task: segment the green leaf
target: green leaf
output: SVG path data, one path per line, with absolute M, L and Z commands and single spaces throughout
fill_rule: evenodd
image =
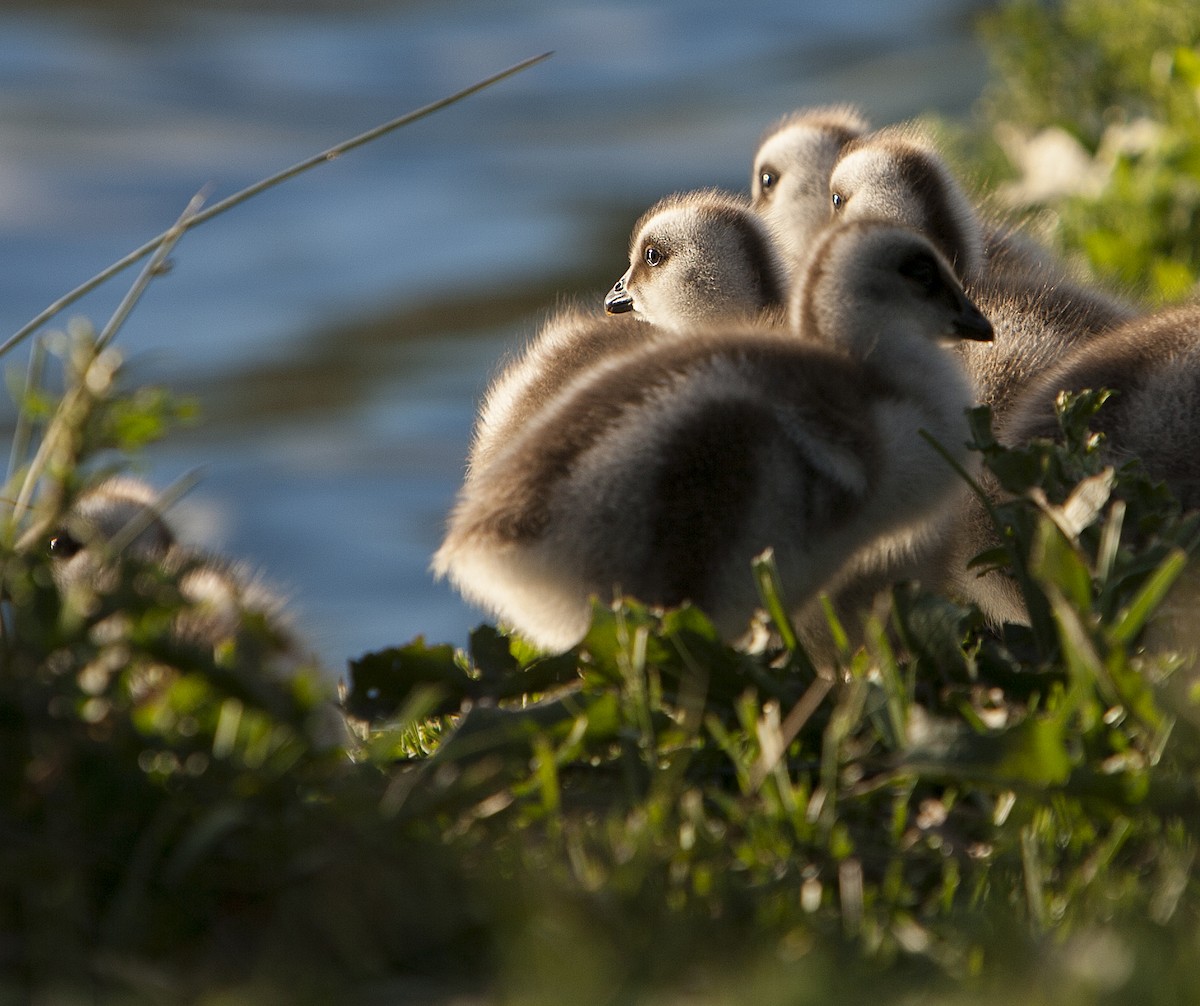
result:
M 1031 570 L 1042 585 L 1058 590 L 1079 612 L 1090 612 L 1092 608 L 1093 586 L 1091 573 L 1075 546 L 1049 517 L 1039 522 L 1031 558 Z
M 974 668 L 963 647 L 968 634 L 982 626 L 982 617 L 976 609 L 968 608 L 922 590 L 912 584 L 901 584 L 893 590 L 894 612 L 904 643 L 924 666 L 949 679 L 961 681 L 970 680 L 974 674 Z
M 479 671 L 484 678 L 503 678 L 519 670 L 519 661 L 513 653 L 510 639 L 493 626 L 488 624 L 482 624 L 471 631 L 469 639 L 469 651 L 472 663 Z
M 1188 86 L 1194 89 L 1200 90 L 1200 49 L 1180 46 L 1174 49 L 1172 69 L 1176 76 Z
M 724 645 L 713 623 L 701 609 L 689 604 L 685 604 L 677 608 L 669 609 L 663 613 L 661 621 L 661 632 L 664 637 L 686 636 L 693 639 L 702 641 L 707 645 L 723 649 Z
M 995 763 L 994 774 L 1000 778 L 1035 786 L 1064 784 L 1071 775 L 1072 760 L 1067 747 L 1068 732 L 1065 718 L 1060 715 L 1033 715 L 999 738 L 999 756 Z
M 1113 643 L 1127 646 L 1131 644 L 1148 620 L 1164 599 L 1172 586 L 1186 567 L 1188 559 L 1187 553 L 1181 549 L 1173 549 L 1156 570 L 1143 584 L 1129 604 L 1107 630 L 1108 637 Z
M 465 699 L 473 697 L 478 693 L 478 684 L 467 676 L 455 658 L 454 648 L 447 644 L 427 646 L 421 636 L 406 646 L 390 648 L 368 654 L 349 663 L 351 685 L 344 705 L 351 715 L 369 721 L 377 721 L 394 715 L 406 704 L 416 689 L 438 688 L 441 699 L 436 708 L 442 712 L 455 712 Z
M 1107 400 L 1117 393 L 1108 389 L 1093 389 L 1080 392 L 1061 391 L 1057 396 L 1056 403 L 1059 424 L 1069 449 L 1080 450 L 1085 449 L 1092 443 L 1091 424 L 1095 416 Z
M 1064 785 L 1070 777 L 1074 764 L 1068 748 L 1069 731 L 1063 714 L 1032 714 L 1013 727 L 992 733 L 982 734 L 958 730 L 945 747 L 925 747 L 912 749 L 903 760 L 903 765 L 928 777 L 986 784 L 994 788 L 1038 788 Z
M 790 653 L 795 651 L 799 646 L 797 637 L 782 596 L 782 587 L 774 557 L 774 550 L 769 548 L 753 559 L 751 563 L 759 595 L 764 607 L 780 635 L 786 650 Z
M 616 604 L 608 605 L 593 600 L 593 615 L 589 630 L 579 648 L 589 656 L 588 667 L 614 684 L 623 680 L 622 664 L 628 654 L 633 638 L 639 631 L 650 633 L 660 624 L 643 604 L 626 597 Z
M 985 572 L 1006 569 L 1011 563 L 1011 555 L 1007 547 L 1001 546 L 982 552 L 970 559 L 967 566 L 968 569 L 975 569 Z
M 472 631 L 469 643 L 471 662 L 481 675 L 478 681 L 472 681 L 474 697 L 499 700 L 538 694 L 579 680 L 579 658 L 576 651 L 548 656 L 530 648 L 518 637 L 508 636 L 492 626 L 484 624 Z
M 586 724 L 582 737 L 591 745 L 615 738 L 620 722 L 618 697 L 610 693 L 591 694 L 583 692 L 574 692 L 565 696 L 532 704 L 518 709 L 508 709 L 488 703 L 475 704 L 466 709 L 455 731 L 442 742 L 434 756 L 434 763 L 473 761 L 492 754 L 515 759 L 514 767 L 527 767 L 527 759 L 539 740 L 556 745 L 567 737 L 580 719 Z
M 993 419 L 990 407 L 982 405 L 969 409 L 967 413 L 968 425 L 971 436 L 969 446 L 974 450 L 986 452 L 1000 447 L 993 431 Z

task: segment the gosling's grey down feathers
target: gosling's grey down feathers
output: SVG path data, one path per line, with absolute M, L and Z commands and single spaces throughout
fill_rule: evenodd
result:
M 1003 442 L 1020 445 L 1035 437 L 1056 437 L 1055 398 L 1059 391 L 1111 388 L 1117 393 L 1106 401 L 1092 420 L 1091 427 L 1105 436 L 1101 449 L 1116 467 L 1132 458 L 1138 458 L 1152 478 L 1165 481 L 1186 510 L 1200 508 L 1200 355 L 1200 304 L 1165 310 L 1130 323 L 1076 348 L 1060 364 L 1033 383 L 1016 403 L 1008 421 L 998 434 Z
M 803 109 L 784 117 L 765 132 L 754 155 L 751 177 L 752 208 L 769 224 L 791 276 L 801 275 L 814 236 L 830 219 L 829 177 L 834 165 L 846 144 L 868 132 L 870 125 L 856 108 L 847 104 Z
M 749 252 L 753 243 L 736 239 L 736 231 L 749 226 L 735 205 L 736 217 L 704 220 L 698 217 L 714 196 L 696 192 L 683 201 L 677 196 L 645 214 L 634 234 L 631 250 L 631 271 L 639 267 L 647 288 L 640 309 L 657 324 L 674 328 L 718 322 L 733 314 L 752 315 L 762 309 L 756 295 L 760 285 L 750 281 L 762 268 L 762 260 Z M 755 158 L 754 205 L 762 219 L 775 225 L 776 244 L 790 249 L 794 267 L 809 254 L 815 234 L 830 219 L 829 174 L 842 147 L 867 129 L 867 123 L 850 107 L 833 107 L 804 111 L 786 118 L 766 135 Z M 934 580 L 944 567 L 940 554 L 934 554 L 946 536 L 931 528 L 931 533 L 880 542 L 848 564 L 838 583 L 829 585 L 840 621 L 852 635 L 857 632 L 860 613 L 868 609 L 877 594 L 904 579 Z M 663 230 L 670 230 L 676 248 L 687 242 L 690 263 L 702 262 L 701 273 L 719 277 L 724 288 L 720 297 L 698 293 L 685 268 L 659 268 L 653 271 L 638 264 Z M 795 627 L 809 651 L 818 656 L 831 655 L 835 649 L 823 607 L 815 601 L 805 610 L 794 613 Z M 620 297 L 626 306 L 635 306 L 625 290 L 628 273 L 609 295 L 610 304 Z
M 631 314 L 605 315 L 599 309 L 574 305 L 561 308 L 548 318 L 522 352 L 503 366 L 488 387 L 474 428 L 467 466 L 469 477 L 486 465 L 492 456 L 570 381 L 605 357 L 641 344 L 650 336 L 651 328 Z
M 732 326 L 657 333 L 642 346 L 606 358 L 573 381 L 535 415 L 463 486 L 432 568 L 477 603 L 547 650 L 577 644 L 588 627 L 591 595 L 608 599 L 616 589 L 665 606 L 691 600 L 707 610 L 728 638 L 743 632 L 759 601 L 749 567 L 752 556 L 772 546 L 788 601 L 799 608 L 865 545 L 889 535 L 904 537 L 930 517 L 958 485 L 954 472 L 916 432 L 924 428 L 961 461 L 972 389 L 957 360 L 937 343 L 953 338 L 989 338 L 990 326 L 962 292 L 947 263 L 926 240 L 902 228 L 866 222 L 832 231 L 817 245 L 802 294 L 804 331 Z
M 880 131 L 847 145 L 829 180 L 835 220 L 851 220 L 862 214 L 883 214 L 926 233 L 956 265 L 966 289 L 995 326 L 995 344 L 985 352 L 966 343 L 959 347 L 983 403 L 991 407 L 996 426 L 1001 429 L 1024 390 L 1040 381 L 1063 357 L 1135 317 L 1133 309 L 1107 293 L 1077 281 L 1042 250 L 1001 226 L 985 224 L 939 153 L 915 129 L 900 127 Z M 946 587 L 978 605 L 993 622 L 1024 618 L 1015 586 L 1007 576 L 993 572 L 980 575 L 967 567 L 973 557 L 999 544 L 985 506 L 975 495 L 965 495 L 953 522 L 935 542 L 942 555 L 930 557 L 933 565 L 942 567 Z M 982 472 L 979 482 L 992 498 L 1001 493 L 990 473 Z
M 642 319 L 663 326 L 683 328 L 714 320 L 748 320 L 774 314 L 781 320 L 788 278 L 767 226 L 741 197 L 711 189 L 673 194 L 653 205 L 637 222 L 631 238 L 628 269 L 605 297 L 605 310 L 611 314 L 632 312 Z
M 954 265 L 968 293 L 996 327 L 995 345 L 983 348 L 964 343 L 960 348 L 983 403 L 989 405 L 999 422 L 1022 387 L 1062 356 L 1070 346 L 1132 319 L 1134 310 L 1109 294 L 1075 280 L 1042 250 L 998 225 L 987 226 L 938 151 L 912 127 L 892 127 L 847 143 L 833 171 L 829 183 L 835 221 L 879 217 L 906 224 L 926 235 Z

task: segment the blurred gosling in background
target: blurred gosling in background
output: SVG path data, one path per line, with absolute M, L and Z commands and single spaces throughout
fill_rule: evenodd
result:
M 317 661 L 290 625 L 283 599 L 246 566 L 181 544 L 160 510 L 159 496 L 147 484 L 125 476 L 107 480 L 83 492 L 64 517 L 60 528 L 51 535 L 49 543 L 54 579 L 67 604 L 91 607 L 96 596 L 111 592 L 119 581 L 118 566 L 125 560 L 153 564 L 176 583 L 184 603 L 175 613 L 170 632 L 175 641 L 210 652 L 212 659 L 223 664 L 231 647 L 238 666 L 282 677 L 320 669 Z M 333 707 L 333 691 L 330 687 L 330 702 L 320 708 L 312 724 L 315 738 L 328 743 L 341 743 L 348 738 L 343 718 Z

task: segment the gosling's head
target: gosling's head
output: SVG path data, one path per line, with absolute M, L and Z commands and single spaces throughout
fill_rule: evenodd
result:
M 792 320 L 803 335 L 864 356 L 878 349 L 890 351 L 893 344 L 916 337 L 937 343 L 961 340 L 992 341 L 992 325 L 965 294 L 948 261 L 926 237 L 908 228 L 880 220 L 859 220 L 826 231 L 815 246 L 802 287 L 792 305 Z
M 802 110 L 785 117 L 765 133 L 755 153 L 751 177 L 752 207 L 768 222 L 786 256 L 794 262 L 803 258 L 813 235 L 830 219 L 829 178 L 834 165 L 845 145 L 868 132 L 869 125 L 856 108 L 849 106 L 829 106 Z
M 75 501 L 58 527 L 53 530 L 47 543 L 52 559 L 52 572 L 62 590 L 71 584 L 85 581 L 95 583 L 102 572 L 114 560 L 127 555 L 144 561 L 162 559 L 177 544 L 174 532 L 162 517 L 158 495 L 149 485 L 129 477 L 113 477 L 83 492 Z
M 711 189 L 668 196 L 645 213 L 635 226 L 630 247 L 630 266 L 605 297 L 605 310 L 611 314 L 634 312 L 643 320 L 671 329 L 757 315 L 781 308 L 785 294 L 785 272 L 766 227 L 741 198 Z
M 984 238 L 977 212 L 941 155 L 928 140 L 912 128 L 900 127 L 876 132 L 846 145 L 829 179 L 829 197 L 834 219 L 844 221 L 868 218 L 880 218 L 901 223 L 927 236 L 953 265 L 958 276 L 966 281 L 976 278 L 983 263 Z
M 53 558 L 69 559 L 86 548 L 101 548 L 116 545 L 126 552 L 144 557 L 162 556 L 175 541 L 174 533 L 159 513 L 157 493 L 146 484 L 128 477 L 116 477 L 107 480 L 81 494 L 50 538 L 49 547 Z

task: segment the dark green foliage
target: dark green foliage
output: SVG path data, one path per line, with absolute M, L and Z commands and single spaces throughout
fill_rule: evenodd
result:
M 1059 125 L 1075 135 L 1094 152 L 1114 118 L 1158 117 L 1163 113 L 1195 115 L 1194 101 L 1177 84 L 1195 84 L 1188 75 L 1192 64 L 1185 53 L 1200 40 L 1200 11 L 1186 0 L 1059 0 L 1050 4 L 1033 0 L 1015 0 L 983 19 L 983 29 L 997 77 L 987 92 L 995 116 L 1035 128 Z
M 250 1001 L 269 993 L 317 1003 L 369 982 L 428 982 L 445 999 L 465 989 L 552 1002 L 564 986 L 577 1002 L 644 1001 L 685 989 L 699 1002 L 753 992 L 768 1001 L 795 1002 L 794 983 L 854 1000 L 933 987 L 978 1000 L 1019 985 L 1036 1002 L 1047 967 L 1059 994 L 1085 1001 L 1096 987 L 1164 1002 L 1191 979 L 1159 980 L 1158 947 L 1188 961 L 1198 897 L 1190 871 L 1200 823 L 1200 720 L 1190 695 L 1192 669 L 1170 651 L 1191 641 L 1154 621 L 1197 540 L 1197 527 L 1133 466 L 1107 471 L 1087 427 L 1104 395 L 1061 401 L 1062 440 L 1009 451 L 996 443 L 984 412 L 973 417 L 975 447 L 1007 496 L 992 508 L 1005 544 L 985 561 L 1018 573 L 1034 624 L 991 632 L 974 609 L 905 584 L 867 626 L 868 647 L 818 671 L 796 643 L 768 555 L 755 568 L 770 619 L 752 650 L 730 649 L 696 608 L 653 612 L 633 602 L 597 607 L 591 631 L 576 652 L 548 657 L 488 626 L 477 629 L 466 652 L 416 641 L 351 661 L 345 701 L 355 732 L 329 737 L 321 688 L 304 668 L 283 668 L 268 626 L 251 620 L 223 646 L 199 646 L 174 630 L 189 603 L 177 570 L 129 557 L 86 591 L 59 592 L 36 531 L 77 492 L 75 476 L 47 482 L 46 501 L 13 522 L 2 570 L 8 603 L 0 684 L 0 810 L 7 851 L 0 866 L 0 941 L 8 965 L 5 992 L 96 988 L 120 1001 L 172 1001 L 226 983 Z M 72 412 L 73 430 L 106 428 L 97 416 L 121 399 L 116 383 Z M 1115 963 L 1099 980 L 1076 972 L 1063 946 L 1096 947 Z M 63 429 L 64 458 L 78 471 L 89 437 Z
M 322 699 L 307 674 L 271 672 L 271 640 L 208 649 L 183 642 L 171 627 L 188 602 L 175 571 L 129 559 L 85 601 L 58 593 L 44 549 L 11 548 L 3 565 L 9 611 L 0 694 L 0 800 L 8 849 L 0 870 L 0 920 L 12 989 L 93 987 L 138 1000 L 230 983 L 251 999 L 271 989 L 320 1003 L 341 983 L 429 981 L 445 997 L 465 987 L 551 1001 L 564 982 L 578 1002 L 641 1000 L 678 989 L 752 988 L 769 1001 L 790 1001 L 798 979 L 857 998 L 933 986 L 986 997 L 999 974 L 1037 990 L 1030 953 L 1056 960 L 1061 982 L 1073 974 L 1054 948 L 1063 940 L 1110 943 L 1122 966 L 1105 980 L 1118 992 L 1151 968 L 1146 918 L 1186 958 L 1195 893 L 1188 873 L 1200 819 L 1197 719 L 1173 661 L 1140 650 L 1142 631 L 1197 533 L 1135 469 L 1105 472 L 1086 426 L 1103 395 L 1062 402 L 1063 442 L 1003 450 L 982 413 L 974 418 L 975 445 L 1012 498 L 993 508 L 1007 535 L 995 563 L 1024 570 L 1026 598 L 1046 613 L 1043 627 L 992 634 L 974 610 L 906 585 L 868 629 L 868 648 L 818 672 L 796 644 L 767 556 L 756 567 L 772 629 L 752 652 L 726 647 L 700 611 L 600 606 L 579 650 L 549 658 L 488 626 L 475 630 L 467 653 L 418 641 L 353 660 L 345 699 L 357 730 L 331 742 L 316 731 Z

